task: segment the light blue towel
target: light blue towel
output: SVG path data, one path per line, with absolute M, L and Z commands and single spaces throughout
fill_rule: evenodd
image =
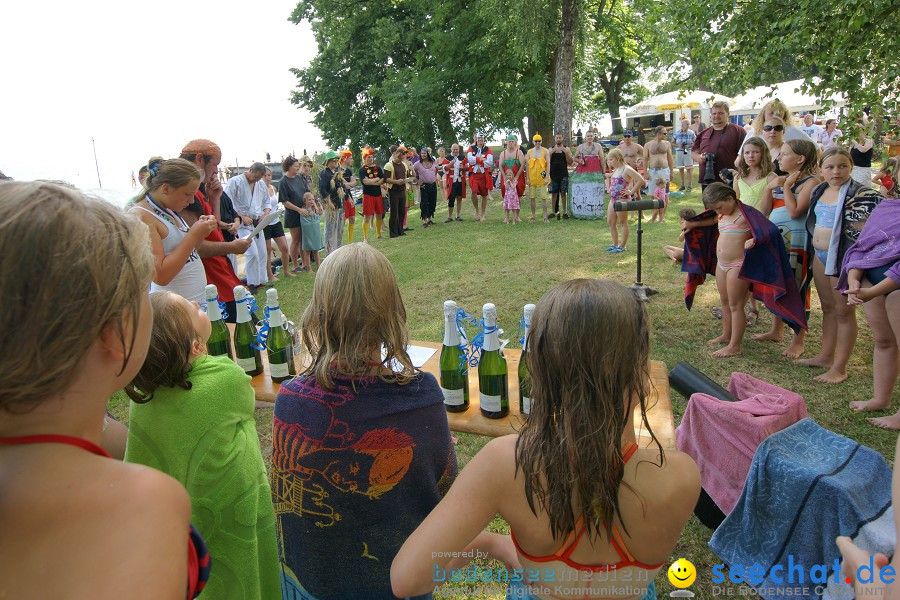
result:
M 765 569 L 766 579 L 756 586 L 760 597 L 785 597 L 771 592 L 779 589 L 804 587 L 810 592 L 807 598 L 819 598 L 814 592 L 817 584 L 810 582 L 810 570 L 813 565 L 827 565 L 829 581 L 834 579 L 833 564 L 841 557 L 834 540 L 839 535 L 855 537 L 866 524 L 878 520 L 891 507 L 891 470 L 882 456 L 873 450 L 821 427 L 808 417 L 767 438 L 757 449 L 738 504 L 713 535 L 709 545 L 728 567 L 741 564 L 746 569 L 757 564 Z M 804 565 L 804 584 L 787 582 L 787 568 L 789 555 L 794 565 Z M 776 575 L 784 579 L 783 583 L 773 582 L 771 570 L 774 565 L 784 565 L 784 570 Z M 894 548 L 876 549 L 890 554 Z

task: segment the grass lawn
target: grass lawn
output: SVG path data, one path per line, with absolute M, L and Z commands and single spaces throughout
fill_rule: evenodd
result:
M 569 220 L 540 223 L 528 223 L 523 201 L 523 224 L 503 226 L 500 200 L 495 196 L 488 210 L 486 223 L 474 222 L 471 201 L 465 201 L 462 223 L 443 224 L 447 204 L 439 204 L 434 226 L 422 229 L 417 206 L 409 211 L 409 225 L 416 229 L 402 240 L 389 240 L 385 223 L 384 239 L 377 240 L 371 230 L 370 243 L 389 258 L 396 271 L 406 306 L 411 339 L 440 341 L 443 302 L 451 298 L 470 313 L 478 314 L 486 301 L 496 304 L 500 326 L 513 338 L 524 304 L 538 301 L 554 284 L 577 277 L 601 277 L 631 285 L 635 278 L 637 244 L 634 219 L 626 253 L 610 254 L 603 251 L 611 242 L 606 222 Z M 823 426 L 877 450 L 892 462 L 896 433 L 879 430 L 866 422 L 865 416 L 848 410 L 848 401 L 870 399 L 872 392 L 872 338 L 864 317 L 859 310 L 860 334 L 849 368 L 850 381 L 838 386 L 814 383 L 812 378 L 824 370 L 799 367 L 780 355 L 788 343 L 754 342 L 748 335 L 766 330 L 772 321 L 765 310 L 755 328 L 748 328 L 743 355 L 729 359 L 713 359 L 705 342 L 721 333 L 721 323 L 710 315 L 709 307 L 719 305 L 715 282 L 711 277 L 698 291 L 692 312 L 686 311 L 682 295 L 685 277 L 660 251 L 664 244 L 678 243 L 678 209 L 688 207 L 703 210 L 698 186 L 692 193 L 671 200 L 666 223 L 644 225 L 643 281 L 660 292 L 648 303 L 653 323 L 652 358 L 666 362 L 669 368 L 685 359 L 725 387 L 732 371 L 742 371 L 795 391 L 805 398 L 810 416 Z M 713 533 L 692 517 L 670 559 L 685 557 L 693 562 L 699 574 L 691 590 L 700 598 L 712 598 L 711 567 L 720 562 L 706 544 Z M 314 276 L 306 274 L 277 282 L 282 308 L 291 320 L 296 321 L 310 298 Z M 488 441 L 485 437 L 459 434 L 458 456 L 461 467 Z M 806 357 L 818 351 L 822 318 L 814 295 Z M 258 429 L 264 449 L 271 448 L 271 410 L 258 410 Z M 656 581 L 660 598 L 674 590 L 665 575 L 666 565 Z M 110 402 L 116 416 L 127 417 L 127 405 L 120 394 Z M 676 426 L 687 401 L 672 391 Z M 490 526 L 497 531 L 509 531 L 499 516 Z M 357 218 L 355 239 L 362 240 L 361 217 Z M 469 596 L 475 598 L 504 598 L 501 593 Z M 597 344 L 615 341 L 598 339 Z

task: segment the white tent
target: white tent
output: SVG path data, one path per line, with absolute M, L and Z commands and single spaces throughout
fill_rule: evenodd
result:
M 822 102 L 814 96 L 802 92 L 800 88 L 804 81 L 800 79 L 778 83 L 772 86 L 759 86 L 751 89 L 736 98 L 735 102 L 730 111 L 732 115 L 755 114 L 770 100 L 777 98 L 784 102 L 791 112 L 821 111 L 824 107 Z M 834 96 L 832 99 L 836 106 L 844 105 L 844 100 L 839 96 Z
M 731 105 L 735 103 L 733 99 L 707 91 L 697 90 L 683 90 L 669 92 L 649 98 L 628 109 L 627 114 L 629 118 L 638 117 L 648 115 L 663 114 L 681 109 L 708 109 L 715 101 L 724 101 Z

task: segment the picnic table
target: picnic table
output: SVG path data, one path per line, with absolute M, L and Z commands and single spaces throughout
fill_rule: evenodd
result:
M 510 406 L 508 415 L 500 419 L 489 419 L 483 416 L 479 409 L 477 369 L 469 369 L 469 390 L 470 404 L 468 410 L 458 413 L 447 413 L 451 431 L 496 437 L 516 433 L 523 423 L 523 415 L 519 412 L 518 399 L 518 366 L 522 350 L 505 348 L 503 353 L 507 361 Z M 674 423 L 666 365 L 660 361 L 651 361 L 650 376 L 650 394 L 646 401 L 647 417 L 654 434 L 664 449 L 675 449 Z M 262 352 L 263 373 L 251 378 L 257 401 L 274 402 L 281 384 L 272 381 L 269 372 L 266 352 Z M 439 378 L 439 360 L 441 344 L 432 342 L 410 341 L 411 345 L 437 350 L 420 369 Z M 646 428 L 642 426 L 640 411 L 635 410 L 635 431 L 640 447 L 647 447 L 653 444 Z

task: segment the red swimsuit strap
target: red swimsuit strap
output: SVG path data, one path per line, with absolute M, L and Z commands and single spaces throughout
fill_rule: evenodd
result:
M 111 458 L 111 457 L 106 451 L 96 444 L 84 439 L 66 435 L 52 434 L 35 435 L 16 437 L 0 437 L 0 445 L 17 445 L 36 444 L 53 443 L 69 445 L 81 448 L 96 455 Z

